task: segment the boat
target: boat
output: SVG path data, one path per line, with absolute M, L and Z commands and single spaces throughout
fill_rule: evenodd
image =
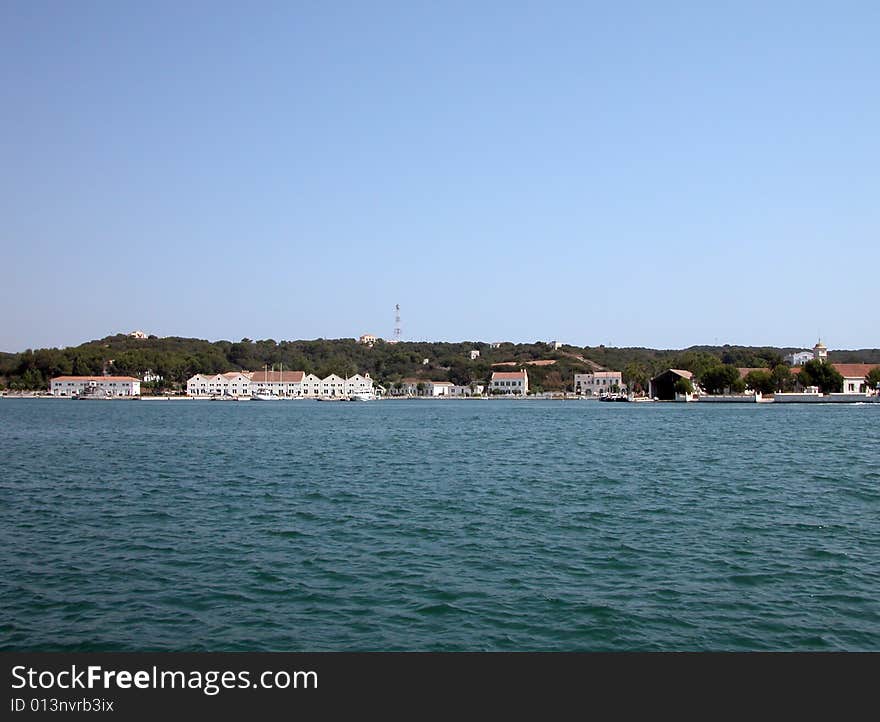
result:
M 101 389 L 95 381 L 91 381 L 79 392 L 73 398 L 77 400 L 99 400 L 112 398 L 111 393 L 105 389 Z
M 263 392 L 253 392 L 251 396 L 251 400 L 264 401 L 272 401 L 281 400 L 282 396 L 277 396 L 268 391 Z M 267 364 L 265 368 L 266 374 L 266 383 L 269 384 L 269 367 Z M 282 367 L 282 379 L 283 377 L 283 365 Z
M 365 391 L 357 392 L 350 395 L 349 398 L 352 401 L 375 401 L 377 398 L 375 394 Z

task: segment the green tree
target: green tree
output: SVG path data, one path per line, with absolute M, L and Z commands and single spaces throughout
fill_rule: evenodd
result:
M 771 372 L 762 370 L 753 370 L 748 373 L 744 380 L 746 386 L 762 394 L 770 394 L 774 392 L 776 388 L 776 383 Z
M 799 380 L 802 386 L 818 386 L 821 393 L 825 394 L 830 393 L 839 392 L 843 390 L 844 379 L 840 373 L 836 370 L 832 364 L 819 359 L 812 359 L 802 366 L 799 375 Z
M 456 360 L 451 365 L 448 371 L 448 377 L 451 382 L 457 385 L 466 385 L 471 382 L 472 378 L 471 372 L 467 363 L 461 360 Z
M 875 390 L 880 388 L 880 366 L 874 368 L 867 374 L 866 379 L 869 388 Z
M 728 388 L 732 391 L 740 387 L 740 376 L 738 368 L 730 365 L 717 365 L 704 371 L 700 378 L 700 384 L 705 390 L 707 394 L 723 394 Z
M 674 389 L 676 393 L 681 394 L 692 394 L 694 390 L 691 380 L 681 377 L 674 383 Z
M 794 380 L 790 368 L 783 364 L 778 364 L 772 368 L 771 374 L 774 384 L 774 391 L 779 392 L 786 392 L 791 391 L 794 385 Z
M 650 374 L 645 365 L 639 362 L 629 362 L 624 368 L 622 374 L 623 381 L 630 390 L 636 392 L 644 391 L 647 387 L 650 379 Z

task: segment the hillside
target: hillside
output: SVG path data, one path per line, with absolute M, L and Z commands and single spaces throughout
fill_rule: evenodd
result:
M 405 342 L 394 344 L 379 341 L 372 347 L 359 344 L 353 339 L 328 339 L 285 341 L 243 339 L 237 342 L 175 337 L 138 339 L 120 334 L 66 348 L 29 350 L 15 354 L 0 354 L 0 374 L 11 388 L 26 389 L 46 388 L 51 377 L 64 374 L 93 375 L 108 373 L 141 376 L 149 369 L 163 376 L 168 386 L 179 387 L 194 373 L 215 373 L 232 370 L 258 370 L 267 365 L 305 371 L 323 377 L 332 373 L 343 375 L 368 372 L 377 381 L 385 386 L 406 377 L 452 381 L 456 383 L 486 382 L 494 364 L 513 362 L 508 370 L 532 361 L 555 360 L 551 365 L 527 365 L 531 387 L 536 390 L 571 390 L 573 374 L 606 367 L 624 372 L 624 381 L 645 385 L 652 375 L 668 367 L 684 368 L 699 374 L 720 362 L 745 367 L 777 366 L 790 348 L 730 346 L 696 346 L 679 350 L 665 349 L 564 346 L 556 351 L 546 343 L 519 344 L 505 343 L 495 348 L 484 342 Z M 880 363 L 880 349 L 831 351 L 832 361 Z M 480 358 L 470 360 L 470 351 L 479 350 Z

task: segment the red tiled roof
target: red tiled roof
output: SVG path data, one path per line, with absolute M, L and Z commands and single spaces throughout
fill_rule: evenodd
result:
M 59 376 L 51 379 L 51 381 L 66 381 L 99 381 L 104 382 L 109 381 L 130 382 L 135 381 L 139 383 L 140 379 L 128 376 Z
M 850 364 L 832 363 L 832 366 L 845 378 L 864 378 L 871 370 L 880 366 L 880 364 Z M 795 366 L 790 369 L 791 373 L 795 374 L 799 374 L 803 367 L 801 366 Z
M 689 371 L 685 370 L 677 369 L 667 369 L 678 375 L 688 379 L 693 379 L 693 373 Z
M 520 371 L 516 372 L 492 372 L 492 380 L 499 379 L 499 380 L 512 379 L 524 379 L 526 371 Z
M 290 383 L 297 383 L 302 382 L 304 375 L 304 371 L 268 371 L 258 371 L 253 373 L 251 381 L 255 383 L 277 382 Z
M 880 366 L 880 364 L 847 364 L 833 363 L 834 368 L 845 378 L 865 378 L 871 370 Z

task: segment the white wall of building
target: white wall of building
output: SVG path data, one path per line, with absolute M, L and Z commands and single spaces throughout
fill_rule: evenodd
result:
M 129 377 L 85 377 L 63 376 L 50 379 L 50 395 L 62 397 L 70 397 L 81 393 L 89 387 L 95 387 L 101 391 L 113 396 L 119 397 L 140 396 L 140 380 Z
M 868 390 L 867 383 L 865 377 L 844 377 L 843 390 L 844 393 L 866 393 Z
M 498 393 L 508 395 L 524 395 L 528 393 L 528 376 L 526 371 L 520 372 L 493 372 L 490 383 L 490 393 Z
M 587 396 L 602 395 L 612 393 L 612 389 L 616 387 L 619 392 L 624 390 L 621 371 L 603 371 L 574 375 L 574 393 Z
M 227 372 L 229 373 L 212 375 L 196 374 L 187 381 L 187 395 L 194 396 L 248 396 L 252 393 L 249 375 L 238 372 Z
M 450 395 L 458 397 L 466 397 L 479 395 L 483 395 L 485 388 L 483 384 L 473 384 L 473 388 L 469 385 L 453 385 L 450 390 Z
M 248 374 L 237 372 L 231 372 L 224 374 L 210 375 L 196 374 L 187 381 L 187 394 L 191 396 L 250 396 L 257 393 L 267 393 L 278 396 L 316 398 L 322 396 L 340 396 L 358 393 L 373 393 L 374 387 L 372 379 L 367 375 L 357 374 L 346 380 L 334 374 L 322 379 L 312 374 L 305 375 L 300 372 L 284 372 L 283 378 L 279 372 Z
M 799 351 L 785 356 L 784 361 L 790 366 L 800 366 L 805 364 L 814 358 L 814 355 L 812 351 Z

